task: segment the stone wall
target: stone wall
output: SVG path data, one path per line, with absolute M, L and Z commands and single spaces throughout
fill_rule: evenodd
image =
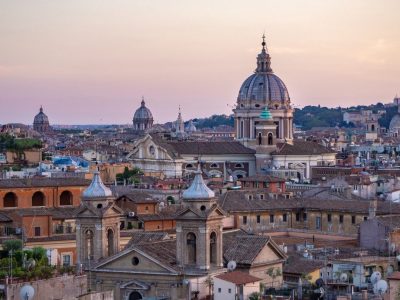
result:
M 19 299 L 20 289 L 25 285 L 30 285 L 34 288 L 35 292 L 33 300 L 61 299 L 66 300 L 75 299 L 79 296 L 83 294 L 87 293 L 87 276 L 85 275 L 79 276 L 70 275 L 66 276 L 55 277 L 47 280 L 41 280 L 21 283 L 17 283 L 9 284 L 5 285 L 6 297 L 5 299 Z

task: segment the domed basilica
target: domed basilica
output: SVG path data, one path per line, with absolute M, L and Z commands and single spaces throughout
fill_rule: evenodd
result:
M 252 148 L 256 148 L 256 126 L 260 120 L 259 115 L 266 106 L 271 113 L 273 120 L 276 125 L 276 133 L 277 141 L 291 143 L 293 139 L 293 110 L 291 107 L 289 94 L 284 82 L 271 70 L 271 58 L 266 48 L 265 36 L 263 36 L 262 48 L 261 52 L 257 57 L 257 67 L 254 73 L 247 78 L 243 83 L 239 91 L 236 108 L 234 109 L 235 123 L 235 128 L 237 140 L 241 141 L 244 145 Z
M 144 98 L 142 98 L 141 105 L 135 112 L 134 114 L 133 121 L 133 127 L 135 131 L 145 131 L 151 128 L 153 125 L 154 120 L 151 111 L 146 107 L 145 103 Z

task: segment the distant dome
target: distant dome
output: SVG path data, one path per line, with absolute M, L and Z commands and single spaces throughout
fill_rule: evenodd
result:
M 112 192 L 109 188 L 104 185 L 101 179 L 98 171 L 97 170 L 94 174 L 92 181 L 88 188 L 85 189 L 82 194 L 82 197 L 87 199 L 94 198 L 101 198 L 110 197 L 112 196 Z
M 34 117 L 33 128 L 36 131 L 40 132 L 44 132 L 49 131 L 50 127 L 49 120 L 47 116 L 43 111 L 43 109 L 41 106 L 38 114 Z
M 250 75 L 243 83 L 240 88 L 237 100 L 239 104 L 245 101 L 255 102 L 260 107 L 267 105 L 274 108 L 281 108 L 280 105 L 288 106 L 290 102 L 290 99 L 288 91 L 283 81 L 278 76 L 274 74 L 271 68 L 271 57 L 267 51 L 265 41 L 263 35 L 262 51 L 257 57 L 257 67 L 254 74 Z
M 145 105 L 144 97 L 143 99 L 142 97 L 141 106 L 135 111 L 133 119 L 133 126 L 135 130 L 145 130 L 151 128 L 153 124 L 153 117 L 151 112 Z
M 389 128 L 390 131 L 400 131 L 400 115 L 398 112 L 397 114 L 393 116 L 390 123 Z
M 184 200 L 197 199 L 210 199 L 214 197 L 215 197 L 215 193 L 209 188 L 207 186 L 204 181 L 202 176 L 202 172 L 199 170 L 194 174 L 196 174 L 194 179 L 190 187 L 183 192 L 182 196 Z

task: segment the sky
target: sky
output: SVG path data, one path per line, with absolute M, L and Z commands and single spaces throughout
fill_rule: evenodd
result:
M 400 0 L 253 0 L 249 1 L 227 0 L 83 0 L 0 0 L 0 124 L 11 122 L 31 123 L 41 104 L 52 124 L 129 124 L 143 96 L 157 123 L 162 123 L 176 119 L 179 105 L 184 119 L 230 113 L 242 82 L 254 72 L 257 54 L 261 51 L 261 35 L 265 33 L 274 71 L 286 84 L 294 107 L 318 104 L 331 107 L 390 102 L 400 90 Z

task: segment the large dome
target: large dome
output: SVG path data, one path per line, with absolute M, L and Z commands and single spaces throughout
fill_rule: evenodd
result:
M 237 100 L 242 106 L 247 106 L 242 102 L 249 102 L 254 103 L 256 107 L 268 106 L 272 108 L 281 108 L 282 104 L 286 109 L 290 104 L 290 99 L 288 91 L 283 81 L 278 76 L 274 74 L 271 68 L 271 58 L 266 48 L 266 44 L 263 35 L 262 51 L 257 57 L 257 67 L 254 74 L 251 75 L 242 83 Z
M 287 88 L 283 82 L 279 77 L 272 73 L 255 73 L 247 78 L 244 82 L 239 90 L 238 101 L 249 100 L 261 101 L 265 103 L 267 101 L 269 102 L 274 101 L 285 102 L 290 100 Z

